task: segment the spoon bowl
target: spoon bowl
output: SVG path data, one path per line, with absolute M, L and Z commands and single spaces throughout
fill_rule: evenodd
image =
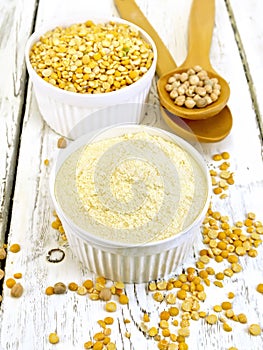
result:
M 210 62 L 209 57 L 210 50 L 214 25 L 215 11 L 215 0 L 193 0 L 189 18 L 188 33 L 188 54 L 185 60 L 181 66 L 164 74 L 162 74 L 157 84 L 158 91 L 161 104 L 171 113 L 180 117 L 195 120 L 210 118 L 217 114 L 226 106 L 230 93 L 230 89 L 228 84 L 213 68 Z M 216 101 L 203 108 L 199 108 L 195 107 L 191 109 L 185 107 L 177 106 L 171 98 L 165 88 L 168 78 L 177 73 L 185 72 L 190 68 L 194 67 L 196 65 L 201 66 L 208 74 L 209 78 L 217 78 L 219 83 L 221 86 L 221 93 Z
M 198 139 L 199 142 L 209 143 L 218 142 L 224 139 L 229 133 L 232 127 L 232 116 L 229 108 L 226 105 L 220 113 L 210 118 L 205 119 L 201 120 L 196 120 L 182 119 L 172 114 L 167 110 L 161 107 L 161 112 L 163 119 L 167 125 L 174 133 L 183 138 L 189 141 Z
M 221 86 L 221 93 L 216 101 L 205 107 L 201 108 L 196 108 L 190 109 L 186 107 L 183 107 L 176 105 L 169 95 L 165 88 L 168 78 L 177 73 L 182 73 L 186 71 L 191 67 L 187 67 L 181 66 L 176 69 L 165 74 L 160 77 L 157 83 L 157 85 L 160 101 L 163 107 L 165 107 L 168 111 L 177 116 L 191 120 L 195 120 L 211 118 L 220 112 L 226 105 L 229 98 L 230 93 L 230 89 L 228 83 L 220 76 L 213 71 L 206 70 L 210 78 L 217 78 L 218 82 Z

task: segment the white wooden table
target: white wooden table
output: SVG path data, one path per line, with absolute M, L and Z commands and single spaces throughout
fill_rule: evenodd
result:
M 0 349 L 7 350 L 64 349 L 84 349 L 83 344 L 99 331 L 98 319 L 102 319 L 107 315 L 100 300 L 96 302 L 71 292 L 64 295 L 45 296 L 46 287 L 60 281 L 66 284 L 72 281 L 80 284 L 83 280 L 96 277 L 80 265 L 59 239 L 57 233 L 51 227 L 53 207 L 48 193 L 48 180 L 51 166 L 44 165 L 44 160 L 49 159 L 51 165 L 58 137 L 45 123 L 40 115 L 24 63 L 24 49 L 27 38 L 34 29 L 46 22 L 73 12 L 86 11 L 88 20 L 91 14 L 119 16 L 112 0 L 76 0 L 72 1 L 52 0 L 20 0 L 12 1 L 0 0 L 0 73 L 1 78 L 0 93 L 0 245 L 17 243 L 21 244 L 21 251 L 16 254 L 9 252 L 6 260 L 1 261 L 1 268 L 5 270 L 5 279 L 1 280 L 3 301 L 0 305 Z M 227 199 L 221 200 L 214 194 L 212 200 L 213 208 L 230 217 L 230 221 L 242 220 L 248 212 L 255 212 L 258 220 L 263 220 L 262 200 L 263 196 L 263 164 L 262 160 L 263 106 L 263 29 L 262 22 L 263 2 L 258 0 L 216 0 L 216 15 L 211 54 L 211 61 L 214 67 L 230 84 L 231 96 L 228 104 L 233 115 L 233 127 L 229 136 L 221 142 L 213 144 L 202 144 L 208 164 L 212 164 L 211 155 L 227 150 L 230 154 L 231 169 L 235 174 L 235 185 L 230 186 Z M 225 350 L 232 346 L 240 350 L 263 350 L 263 335 L 254 337 L 248 333 L 248 324 L 257 323 L 263 328 L 263 296 L 256 291 L 256 285 L 263 282 L 263 248 L 259 245 L 257 258 L 241 257 L 243 271 L 226 281 L 223 290 L 212 285 L 206 289 L 207 299 L 202 309 L 208 311 L 214 305 L 227 299 L 227 292 L 233 291 L 236 295 L 232 305 L 236 313 L 244 312 L 249 320 L 247 324 L 229 321 L 234 330 L 228 333 L 222 330 L 221 323 L 211 327 L 203 319 L 191 322 L 190 337 L 186 339 L 189 349 Z M 111 338 L 119 350 L 136 350 L 157 349 L 157 342 L 146 336 L 141 325 L 143 312 L 150 312 L 151 324 L 157 325 L 159 312 L 166 306 L 154 301 L 145 284 L 126 285 L 126 292 L 130 300 L 129 305 L 119 306 L 114 316 Z M 137 0 L 138 4 L 170 50 L 178 65 L 184 60 L 187 48 L 187 20 L 192 0 Z M 4 281 L 19 271 L 24 275 L 21 280 L 24 290 L 22 297 L 17 299 L 11 297 Z M 65 250 L 66 256 L 62 263 L 55 264 L 48 263 L 45 256 L 49 250 L 59 246 Z M 56 330 L 61 342 L 53 346 L 48 341 L 48 335 Z M 150 102 L 158 106 L 158 97 L 154 81 L 150 96 Z M 149 120 L 150 124 L 166 128 L 162 120 Z M 192 266 L 196 260 L 193 254 L 183 267 Z M 182 273 L 182 266 L 174 274 Z M 125 336 L 125 332 L 130 332 L 130 338 Z M 124 323 L 124 319 L 130 319 L 130 323 Z

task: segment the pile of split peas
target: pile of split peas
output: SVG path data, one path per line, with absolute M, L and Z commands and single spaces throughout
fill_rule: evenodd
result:
M 134 83 L 140 79 L 150 68 L 152 64 L 154 56 L 152 46 L 142 38 L 140 32 L 127 24 L 110 22 L 96 24 L 90 20 L 83 23 L 77 23 L 67 27 L 58 27 L 45 33 L 32 47 L 29 54 L 30 61 L 33 68 L 42 79 L 56 87 L 67 91 L 85 94 L 94 94 L 111 92 L 121 89 Z

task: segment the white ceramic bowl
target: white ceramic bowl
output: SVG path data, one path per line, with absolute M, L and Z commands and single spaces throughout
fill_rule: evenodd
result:
M 66 159 L 77 150 L 92 141 L 95 133 L 85 135 L 73 142 L 65 149 L 59 152 L 58 156 L 50 177 L 50 186 L 51 196 L 57 213 L 61 220 L 67 236 L 71 250 L 87 269 L 112 280 L 121 280 L 127 283 L 139 283 L 162 278 L 170 274 L 181 264 L 187 260 L 193 245 L 200 232 L 199 226 L 205 215 L 209 205 L 211 193 L 210 177 L 206 164 L 201 155 L 195 148 L 185 141 L 176 136 L 158 128 L 140 125 L 126 125 L 128 124 L 103 129 L 95 140 L 102 140 L 130 133 L 137 133 L 143 131 L 151 135 L 156 135 L 173 142 L 180 146 L 194 162 L 194 173 L 199 175 L 195 177 L 196 191 L 194 198 L 193 211 L 192 218 L 181 231 L 165 239 L 148 241 L 140 244 L 133 244 L 102 238 L 101 236 L 92 234 L 72 220 L 70 213 L 66 213 L 63 207 L 63 199 L 58 196 L 55 190 L 55 184 L 57 175 Z M 201 200 L 197 198 L 204 198 Z
M 140 105 L 146 102 L 151 85 L 155 72 L 157 60 L 157 50 L 153 41 L 146 32 L 134 24 L 122 19 L 113 17 L 111 18 L 90 18 L 86 15 L 71 16 L 58 23 L 46 25 L 31 35 L 27 42 L 25 50 L 25 59 L 28 72 L 33 84 L 34 91 L 40 112 L 47 123 L 53 130 L 64 136 L 68 137 L 71 131 L 84 117 L 102 108 L 124 103 L 134 103 L 134 110 L 132 122 L 139 123 L 142 119 Z M 57 26 L 68 26 L 74 23 L 81 23 L 86 21 L 88 18 L 95 23 L 105 23 L 111 21 L 118 23 L 124 23 L 139 31 L 143 39 L 151 45 L 154 56 L 152 64 L 148 71 L 138 80 L 132 84 L 124 88 L 112 92 L 96 94 L 81 94 L 68 91 L 55 87 L 41 78 L 32 67 L 29 58 L 29 52 L 34 43 L 38 41 L 43 34 Z M 92 119 L 92 129 L 102 127 L 99 119 Z M 107 116 L 111 124 L 115 124 L 114 111 Z

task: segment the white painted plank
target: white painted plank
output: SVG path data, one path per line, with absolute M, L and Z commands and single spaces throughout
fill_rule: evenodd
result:
M 262 62 L 263 40 L 263 27 L 261 18 L 258 14 L 263 12 L 263 5 L 262 1 L 253 0 L 253 1 L 242 0 L 242 6 L 240 6 L 240 1 L 236 0 L 231 0 L 230 3 L 238 30 L 239 35 L 241 38 L 241 45 L 243 46 L 245 53 L 245 58 L 247 62 L 249 71 L 248 74 L 251 79 L 252 90 L 256 95 L 257 104 L 259 109 L 258 113 L 258 117 L 261 121 L 261 130 L 263 130 L 263 92 L 262 87 L 263 69 Z
M 4 349 L 50 349 L 55 347 L 48 344 L 47 335 L 56 329 L 61 339 L 55 349 L 80 349 L 93 333 L 100 329 L 95 321 L 106 316 L 101 302 L 92 302 L 87 298 L 69 292 L 65 295 L 48 297 L 43 293 L 46 287 L 60 281 L 67 283 L 73 281 L 80 283 L 92 275 L 82 267 L 72 257 L 70 251 L 66 248 L 66 259 L 57 265 L 46 262 L 45 257 L 49 249 L 59 245 L 56 234 L 50 226 L 52 218 L 52 206 L 48 193 L 48 180 L 50 168 L 43 165 L 44 159 L 48 158 L 52 162 L 58 136 L 49 129 L 40 116 L 30 87 L 28 95 L 21 145 L 18 172 L 9 243 L 17 242 L 21 244 L 21 252 L 16 255 L 8 255 L 6 274 L 9 278 L 14 272 L 23 271 L 23 278 L 21 282 L 26 289 L 23 298 L 15 300 L 9 296 L 9 290 L 5 287 L 0 320 L 0 345 Z M 243 218 L 248 211 L 254 211 L 262 216 L 261 203 L 263 188 L 261 152 L 257 126 L 244 73 L 224 3 L 218 0 L 214 38 L 211 54 L 211 60 L 215 67 L 231 84 L 231 97 L 229 102 L 234 118 L 234 125 L 232 133 L 226 140 L 214 145 L 204 145 L 204 151 L 208 161 L 215 152 L 227 150 L 231 153 L 231 166 L 235 172 L 236 184 L 229 189 L 230 197 L 223 202 L 214 196 L 213 205 L 235 221 Z M 165 305 L 155 303 L 144 284 L 125 286 L 130 299 L 129 307 L 123 306 L 114 314 L 115 322 L 112 328 L 112 339 L 117 343 L 117 349 L 157 349 L 155 341 L 147 339 L 139 327 L 144 309 L 151 313 L 151 324 L 157 326 L 159 313 Z M 225 282 L 226 286 L 222 291 L 212 286 L 207 290 L 208 298 L 202 309 L 206 310 L 220 300 L 225 300 L 227 291 L 234 291 L 237 295 L 235 302 L 235 312 L 246 312 L 251 323 L 263 322 L 263 318 L 260 295 L 255 292 L 255 287 L 258 281 L 263 280 L 262 262 L 263 252 L 261 246 L 259 257 L 253 260 L 242 259 L 245 270 L 232 281 Z M 169 47 L 178 63 L 182 62 L 186 53 L 186 41 L 187 15 L 190 8 L 191 1 L 163 1 L 160 9 L 158 0 L 139 0 L 139 4 Z M 253 338 L 247 334 L 247 325 L 234 324 L 231 334 L 222 331 L 221 327 L 210 327 L 201 321 L 191 324 L 191 336 L 187 341 L 189 349 L 208 350 L 228 349 L 231 345 L 240 349 L 263 349 L 263 337 Z M 63 7 L 58 0 L 54 5 L 51 1 L 41 0 L 39 9 L 38 25 L 56 16 L 81 8 L 88 11 L 91 7 L 91 2 L 85 1 L 63 2 Z M 106 14 L 116 13 L 112 1 L 101 1 L 92 2 L 93 11 L 103 9 Z M 149 102 L 159 105 L 154 84 Z M 126 330 L 131 333 L 131 340 L 125 338 L 124 334 Z M 127 317 L 132 323 L 126 325 L 122 322 Z M 194 262 L 194 258 L 190 257 L 189 264 Z M 155 119 L 155 124 L 163 124 Z
M 23 48 L 32 27 L 35 0 L 22 1 L 0 1 L 0 26 L 1 30 L 0 35 L 0 74 L 1 78 L 0 91 L 0 177 L 1 181 L 0 190 L 0 247 L 4 240 L 6 226 L 8 218 L 8 213 L 12 188 L 12 184 L 15 170 L 16 162 L 17 145 L 19 141 L 20 124 L 24 93 L 26 72 L 24 62 Z

